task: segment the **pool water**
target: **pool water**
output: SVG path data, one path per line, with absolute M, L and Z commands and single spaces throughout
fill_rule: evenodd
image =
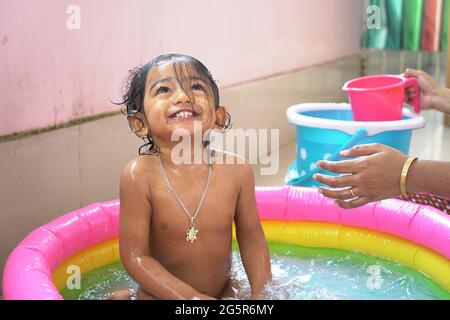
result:
M 291 245 L 270 243 L 273 282 L 266 287 L 266 294 L 268 299 L 279 300 L 323 300 L 374 299 L 397 300 L 418 300 L 441 299 L 450 300 L 450 293 L 433 282 L 419 272 L 389 261 L 361 254 L 331 249 L 314 249 Z M 135 293 L 138 286 L 126 272 L 119 261 L 90 272 L 82 276 L 81 283 L 81 289 L 71 289 L 65 288 L 61 293 L 65 299 L 94 300 L 100 300 L 107 299 L 113 291 L 119 288 L 130 288 Z M 234 245 L 232 275 L 239 285 L 235 299 L 248 299 L 250 292 L 250 287 L 235 243 Z

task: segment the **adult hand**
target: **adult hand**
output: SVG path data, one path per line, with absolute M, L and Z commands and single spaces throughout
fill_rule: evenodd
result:
M 337 177 L 320 174 L 315 174 L 313 178 L 317 181 L 334 189 L 320 187 L 319 190 L 324 196 L 337 200 L 334 202 L 342 208 L 353 208 L 361 206 L 373 201 L 396 197 L 400 195 L 400 176 L 404 163 L 409 157 L 396 149 L 380 144 L 367 144 L 356 146 L 348 150 L 340 152 L 342 157 L 351 158 L 358 157 L 360 158 L 335 162 L 321 160 L 316 164 L 321 168 L 330 172 L 336 173 L 341 175 Z
M 445 89 L 437 81 L 424 71 L 412 69 L 405 69 L 407 70 L 401 75 L 408 78 L 411 77 L 415 77 L 418 82 L 420 93 L 420 105 L 422 109 L 436 108 L 435 103 L 433 99 L 438 96 L 442 96 L 443 95 L 442 91 Z M 406 102 L 412 103 L 412 101 L 417 95 L 416 89 L 412 87 L 408 87 L 405 91 L 406 95 Z

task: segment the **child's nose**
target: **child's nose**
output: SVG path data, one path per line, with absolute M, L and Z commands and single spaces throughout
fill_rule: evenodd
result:
M 189 95 L 182 89 L 184 88 L 178 88 L 175 94 L 175 100 L 176 98 L 175 104 L 182 103 L 180 104 L 191 103 Z

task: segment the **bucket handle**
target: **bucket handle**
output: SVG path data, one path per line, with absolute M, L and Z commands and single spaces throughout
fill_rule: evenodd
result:
M 326 160 L 332 161 L 336 161 L 344 158 L 340 157 L 340 152 L 350 148 L 358 144 L 362 140 L 368 136 L 368 131 L 360 127 L 351 138 L 344 144 L 333 154 Z M 293 179 L 288 183 L 291 185 L 303 185 L 305 182 L 310 180 L 314 174 L 325 171 L 318 166 L 303 176 L 298 178 Z
M 409 87 L 413 87 L 414 88 L 416 92 L 416 96 L 413 100 L 412 103 L 414 108 L 414 112 L 417 114 L 421 113 L 420 112 L 420 91 L 417 79 L 415 78 L 405 78 L 405 88 Z

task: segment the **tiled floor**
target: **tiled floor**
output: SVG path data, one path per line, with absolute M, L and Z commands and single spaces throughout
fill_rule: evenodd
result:
M 413 132 L 410 154 L 423 158 L 434 160 L 441 160 L 450 161 L 450 127 L 444 126 L 443 114 L 433 110 L 429 110 L 422 113 L 426 120 L 426 126 L 423 128 Z

